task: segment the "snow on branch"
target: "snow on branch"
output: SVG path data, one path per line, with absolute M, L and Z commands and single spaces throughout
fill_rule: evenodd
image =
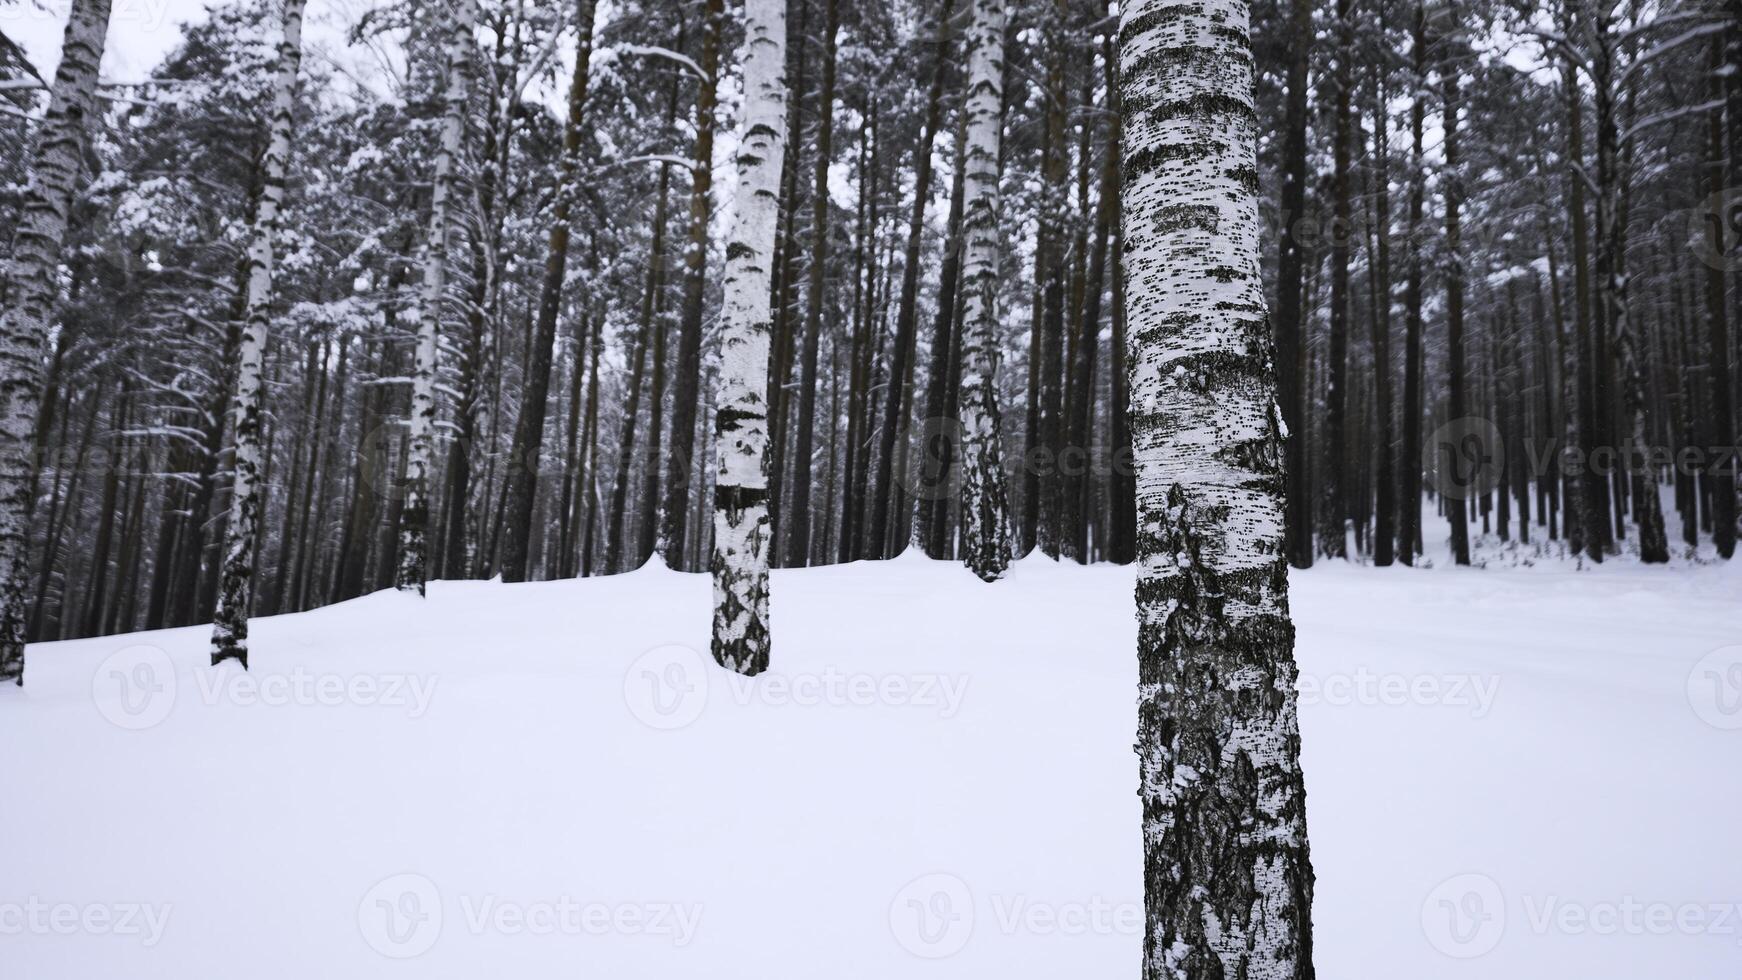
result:
M 1725 21 L 1712 21 L 1695 25 L 1687 30 L 1642 52 L 1620 75 L 1616 84 L 1617 88 L 1623 87 L 1629 78 L 1643 66 L 1687 43 L 1726 30 L 1730 25 Z
M 638 45 L 621 45 L 617 50 L 626 55 L 662 58 L 678 64 L 704 83 L 712 83 L 713 79 L 697 62 L 682 53 L 658 46 Z

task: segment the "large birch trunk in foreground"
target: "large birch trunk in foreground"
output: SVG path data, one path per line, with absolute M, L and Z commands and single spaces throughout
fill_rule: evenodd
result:
M 29 523 L 36 477 L 35 438 L 43 390 L 44 358 L 50 319 L 57 296 L 60 257 L 81 164 L 86 121 L 96 114 L 96 83 L 110 15 L 110 0 L 74 0 L 64 37 L 62 52 L 20 209 L 20 223 L 14 234 L 11 260 L 0 283 L 0 680 L 22 684 L 25 651 Z
M 1146 891 L 1145 978 L 1310 978 L 1312 874 L 1308 856 L 1284 545 L 1282 448 L 1273 351 L 1259 271 L 1254 83 L 1245 0 L 1140 0 L 1122 6 L 1120 49 L 1125 177 L 1123 200 L 1133 442 L 1138 478 L 1139 751 Z
M 1012 525 L 1001 449 L 1000 414 L 996 390 L 998 258 L 1000 245 L 999 157 L 1003 74 L 1003 43 L 1007 14 L 1004 0 L 972 0 L 973 18 L 965 39 L 970 61 L 966 113 L 968 121 L 963 226 L 965 242 L 962 281 L 964 294 L 960 422 L 962 429 L 962 508 L 964 560 L 969 569 L 988 583 L 1004 575 L 1010 561 Z
M 449 9 L 446 79 L 444 90 L 444 114 L 432 181 L 431 207 L 426 236 L 409 423 L 409 451 L 400 523 L 396 588 L 423 594 L 427 573 L 430 473 L 434 458 L 435 394 L 441 316 L 445 293 L 449 206 L 455 182 L 454 169 L 461 152 L 469 90 L 472 37 L 477 0 L 452 0 Z
M 785 77 L 786 0 L 748 0 L 743 63 L 745 98 L 741 122 L 733 221 L 727 245 L 721 344 L 721 375 L 715 412 L 718 464 L 714 512 L 713 576 L 715 601 L 712 653 L 721 665 L 751 676 L 765 670 L 769 661 L 768 592 L 771 529 L 768 510 L 768 367 L 771 332 L 771 274 L 779 211 L 779 190 L 785 151 L 787 96 Z
M 284 0 L 282 35 L 277 54 L 277 71 L 272 92 L 269 142 L 261 163 L 262 183 L 246 259 L 246 303 L 233 402 L 234 462 L 232 495 L 218 601 L 213 625 L 212 664 L 234 658 L 247 667 L 248 619 L 253 599 L 262 499 L 259 485 L 263 460 L 261 441 L 261 397 L 264 355 L 269 329 L 273 266 L 273 240 L 284 195 L 290 146 L 295 87 L 300 65 L 303 0 Z

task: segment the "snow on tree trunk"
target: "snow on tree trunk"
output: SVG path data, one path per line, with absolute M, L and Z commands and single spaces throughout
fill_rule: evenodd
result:
M 22 197 L 11 260 L 0 280 L 0 681 L 23 682 L 26 621 L 29 522 L 36 475 L 35 435 L 43 391 L 44 360 L 50 319 L 57 296 L 60 256 L 81 163 L 86 121 L 96 113 L 95 90 L 110 13 L 110 0 L 73 0 L 47 113 L 41 122 L 29 183 Z
M 443 122 L 435 162 L 417 321 L 418 329 L 412 382 L 407 469 L 399 535 L 399 557 L 396 579 L 398 589 L 423 594 L 427 573 L 430 471 L 433 462 L 436 413 L 435 389 L 438 370 L 438 343 L 445 290 L 449 208 L 455 181 L 454 169 L 461 151 L 469 92 L 472 37 L 477 0 L 451 0 L 449 14 Z
M 272 297 L 273 241 L 283 197 L 290 146 L 295 85 L 300 65 L 303 0 L 284 0 L 282 36 L 277 50 L 277 72 L 272 91 L 269 141 L 261 164 L 262 184 L 247 254 L 246 304 L 232 408 L 234 431 L 234 472 L 227 535 L 212 641 L 212 664 L 234 658 L 246 667 L 248 621 L 253 595 L 262 500 L 259 486 L 263 459 L 260 436 L 263 362 L 270 322 L 269 305 Z
M 1241 977 L 1256 980 L 1310 977 L 1312 871 L 1308 857 L 1284 544 L 1282 447 L 1273 350 L 1259 270 L 1254 82 L 1246 0 L 1139 0 L 1121 6 L 1120 65 L 1125 173 L 1123 200 L 1133 442 L 1138 480 L 1139 754 L 1146 884 L 1145 978 Z
M 740 128 L 734 215 L 727 247 L 722 323 L 720 380 L 715 417 L 718 465 L 714 512 L 715 537 L 711 564 L 715 599 L 712 654 L 721 665 L 750 676 L 765 671 L 769 661 L 768 591 L 771 530 L 768 509 L 768 367 L 771 332 L 771 273 L 779 213 L 779 191 L 785 151 L 787 92 L 785 77 L 786 0 L 748 0 L 743 63 L 745 97 Z
M 965 39 L 970 61 L 966 110 L 968 120 L 963 227 L 965 242 L 962 278 L 964 295 L 960 418 L 962 451 L 961 481 L 964 560 L 970 570 L 987 582 L 1003 576 L 1011 558 L 1012 526 L 1000 440 L 1000 413 L 996 390 L 998 257 L 1000 244 L 998 179 L 1003 75 L 1003 44 L 1007 14 L 1005 0 L 972 0 L 973 18 Z

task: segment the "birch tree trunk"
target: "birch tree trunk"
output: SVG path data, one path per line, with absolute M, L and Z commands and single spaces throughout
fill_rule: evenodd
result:
M 274 236 L 283 199 L 290 147 L 295 85 L 300 65 L 303 0 L 284 0 L 282 33 L 277 54 L 277 71 L 272 93 L 269 140 L 262 163 L 262 184 L 246 259 L 245 312 L 232 408 L 234 431 L 234 464 L 232 493 L 217 608 L 214 617 L 211 658 L 214 665 L 235 658 L 246 669 L 248 623 L 254 588 L 261 507 L 260 470 L 263 463 L 260 439 L 263 364 L 270 322 Z
M 1312 875 L 1306 833 L 1284 541 L 1282 444 L 1273 351 L 1259 271 L 1254 83 L 1246 0 L 1138 0 L 1121 8 L 1120 49 L 1125 177 L 1123 193 L 1132 429 L 1138 484 L 1139 752 L 1146 884 L 1145 978 L 1243 977 L 1253 980 L 1310 979 Z
M 771 283 L 787 122 L 786 55 L 786 0 L 748 0 L 745 44 L 742 57 L 745 97 L 740 124 L 733 220 L 727 246 L 721 344 L 721 373 L 714 417 L 718 463 L 714 513 L 714 541 L 711 566 L 715 601 L 712 652 L 721 665 L 749 676 L 765 671 L 769 661 L 768 592 L 771 527 L 768 510 L 768 367 L 772 326 Z
M 1012 525 L 1002 453 L 1000 416 L 995 375 L 998 360 L 997 311 L 1000 200 L 998 187 L 1003 76 L 1003 45 L 1007 16 L 1005 0 L 972 0 L 973 16 L 966 38 L 969 63 L 963 228 L 965 242 L 962 283 L 965 294 L 960 416 L 962 451 L 962 507 L 964 562 L 983 581 L 994 581 L 1004 575 L 1010 562 Z
M 11 260 L 0 283 L 0 680 L 23 684 L 26 626 L 29 523 L 36 479 L 36 434 L 43 392 L 44 363 L 50 319 L 57 294 L 60 256 L 81 164 L 86 120 L 96 114 L 96 83 L 110 15 L 110 0 L 73 0 L 50 100 L 20 207 Z
M 399 531 L 396 587 L 423 595 L 427 572 L 427 541 L 429 529 L 430 470 L 434 459 L 435 389 L 438 371 L 438 344 L 445 291 L 450 199 L 454 192 L 456 159 L 461 155 L 469 93 L 472 37 L 476 14 L 476 0 L 452 0 L 448 7 L 446 70 L 443 120 L 434 168 L 418 315 L 409 422 L 409 451 Z

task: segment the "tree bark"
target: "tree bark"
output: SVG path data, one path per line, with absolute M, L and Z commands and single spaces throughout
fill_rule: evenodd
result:
M 825 26 L 822 42 L 823 58 L 817 110 L 816 157 L 814 170 L 812 232 L 806 312 L 801 358 L 795 440 L 791 463 L 792 475 L 788 516 L 786 520 L 787 566 L 802 567 L 810 564 L 811 520 L 811 477 L 818 361 L 828 255 L 830 198 L 828 180 L 832 154 L 833 108 L 836 73 L 836 45 L 839 23 L 838 0 L 824 0 Z
M 963 229 L 965 256 L 961 276 L 965 292 L 962 393 L 960 411 L 962 466 L 962 516 L 966 566 L 983 580 L 991 582 L 1005 575 L 1011 556 L 1012 521 L 1007 492 L 996 379 L 998 356 L 997 311 L 1000 198 L 998 186 L 1006 13 L 1004 0 L 970 0 L 974 16 L 966 40 L 969 64 Z
M 785 79 L 785 0 L 748 0 L 742 60 L 745 96 L 740 124 L 733 224 L 728 241 L 721 343 L 722 361 L 715 422 L 718 467 L 714 506 L 714 543 L 711 567 L 714 586 L 713 655 L 720 665 L 750 676 L 766 670 L 769 661 L 768 582 L 771 529 L 768 513 L 768 431 L 767 378 L 771 332 L 771 273 L 779 213 L 779 186 L 785 155 L 785 133 L 788 97 Z
M 303 0 L 284 0 L 283 23 L 272 95 L 269 143 L 261 165 L 262 183 L 247 256 L 246 305 L 232 407 L 234 470 L 223 564 L 211 646 L 212 665 L 234 658 L 246 669 L 248 625 L 257 573 L 259 522 L 263 504 L 260 477 L 261 464 L 262 373 L 269 328 L 273 281 L 273 240 L 285 191 L 296 83 L 300 65 Z
M 927 98 L 926 115 L 914 157 L 914 200 L 907 241 L 891 362 L 890 389 L 885 395 L 882 425 L 879 435 L 876 478 L 872 486 L 872 517 L 869 530 L 870 553 L 877 558 L 888 557 L 901 551 L 901 541 L 885 549 L 892 499 L 905 496 L 892 480 L 905 379 L 910 372 L 916 341 L 916 303 L 925 214 L 929 199 L 932 174 L 931 159 L 935 138 L 942 121 L 943 92 L 950 47 L 950 23 L 956 0 L 942 0 L 937 21 L 936 53 Z
M 688 514 L 696 449 L 696 420 L 701 379 L 700 353 L 708 237 L 711 214 L 712 155 L 716 123 L 716 82 L 724 14 L 723 0 L 706 0 L 700 65 L 704 74 L 698 88 L 691 168 L 693 180 L 689 205 L 689 229 L 685 255 L 685 287 L 679 334 L 672 418 L 671 445 L 659 535 L 668 567 L 678 570 L 688 570 Z
M 1273 352 L 1259 271 L 1257 131 L 1247 5 L 1243 0 L 1140 0 L 1121 6 L 1120 57 L 1124 108 L 1126 275 L 1132 366 L 1131 418 L 1138 472 L 1139 540 L 1139 754 L 1147 901 L 1142 973 L 1147 980 L 1210 977 L 1312 978 L 1310 917 L 1313 877 L 1308 853 L 1284 545 L 1282 441 L 1275 397 Z
M 536 322 L 531 338 L 520 409 L 510 453 L 502 534 L 499 545 L 501 574 L 505 582 L 524 581 L 528 575 L 533 505 L 536 498 L 557 323 L 562 300 L 570 238 L 570 219 L 580 180 L 580 157 L 596 7 L 595 0 L 579 0 L 575 65 L 569 90 L 567 123 L 565 127 L 560 182 L 551 219 Z
M 446 70 L 443 94 L 444 114 L 435 160 L 419 302 L 408 432 L 408 460 L 399 528 L 395 587 L 422 595 L 427 577 L 427 544 L 430 522 L 430 472 L 434 462 L 436 409 L 435 391 L 438 372 L 438 343 L 445 300 L 450 198 L 455 190 L 455 170 L 462 152 L 469 95 L 476 0 L 451 0 L 446 6 Z
M 43 392 L 44 355 L 58 289 L 59 263 L 81 166 L 87 121 L 96 114 L 96 85 L 110 14 L 110 0 L 73 0 L 61 55 L 19 211 L 19 224 L 13 235 L 11 258 L 0 286 L 5 292 L 0 298 L 0 682 L 23 683 L 26 631 L 29 527 L 38 470 L 36 433 Z
M 1462 180 L 1458 136 L 1459 93 L 1460 81 L 1458 69 L 1449 58 L 1441 65 L 1442 118 L 1444 157 L 1444 191 L 1445 228 L 1448 386 L 1448 421 L 1455 423 L 1467 414 L 1467 372 L 1464 329 L 1464 288 L 1461 243 Z M 1470 565 L 1469 535 L 1466 516 L 1468 499 L 1460 496 L 1446 501 L 1453 559 L 1459 565 Z M 1440 458 L 1443 464 L 1457 465 L 1442 452 Z M 1498 452 L 1501 447 L 1489 445 L 1487 452 Z M 1456 449 L 1442 444 L 1436 451 Z M 1449 488 L 1451 481 L 1441 481 L 1442 489 Z
M 1303 411 L 1304 387 L 1301 372 L 1303 329 L 1302 325 L 1303 257 L 1299 233 L 1304 224 L 1308 167 L 1309 73 L 1313 34 L 1313 0 L 1292 0 L 1289 28 L 1290 52 L 1287 70 L 1282 157 L 1282 182 L 1275 321 L 1279 397 L 1285 430 L 1287 550 L 1291 563 L 1297 568 L 1310 568 L 1314 559 L 1312 493 L 1310 489 L 1306 422 Z

